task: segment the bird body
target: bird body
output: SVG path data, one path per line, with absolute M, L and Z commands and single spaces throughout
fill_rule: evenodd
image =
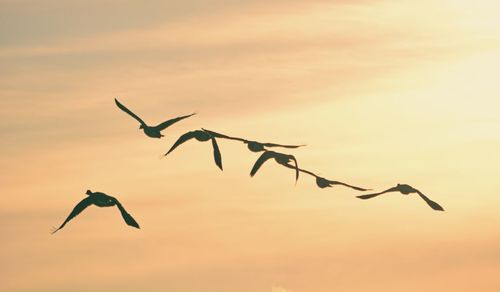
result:
M 146 125 L 141 125 L 139 129 L 142 129 L 145 134 L 149 137 L 154 138 L 160 138 L 165 136 L 163 135 L 162 135 L 160 130 L 154 127 L 150 127 Z
M 245 141 L 246 144 L 248 149 L 253 152 L 261 152 L 266 150 L 263 144 L 255 141 Z
M 184 134 L 180 137 L 178 139 L 170 149 L 163 155 L 166 156 L 169 154 L 180 145 L 187 141 L 191 139 L 195 139 L 200 142 L 205 142 L 211 139 L 213 150 L 214 160 L 217 166 L 222 170 L 223 170 L 221 154 L 215 137 L 206 131 L 202 130 L 194 130 L 196 131 L 191 131 Z
M 117 206 L 123 218 L 127 225 L 132 226 L 136 228 L 140 228 L 139 224 L 135 220 L 124 208 L 119 201 L 115 198 L 104 193 L 100 192 L 94 192 L 87 190 L 86 194 L 89 196 L 85 198 L 77 204 L 67 218 L 61 225 L 59 228 L 55 229 L 52 233 L 54 233 L 61 229 L 71 220 L 82 212 L 86 208 L 91 205 L 95 205 L 99 207 L 108 207 Z
M 332 187 L 332 184 L 326 179 L 322 177 L 318 177 L 320 176 L 316 177 L 316 183 L 319 188 L 323 188 Z
M 89 190 L 85 193 L 92 199 L 92 203 L 97 206 L 102 207 L 111 207 L 115 205 L 116 205 L 117 200 L 114 198 L 101 192 L 92 192 Z
M 141 124 L 139 128 L 143 130 L 143 131 L 148 137 L 155 138 L 160 138 L 165 136 L 160 133 L 173 124 L 179 121 L 192 116 L 196 114 L 194 113 L 187 115 L 174 118 L 155 126 L 150 126 L 145 123 L 142 119 L 127 108 L 122 104 L 115 98 L 115 104 L 123 111 L 128 114 L 135 119 Z
M 298 164 L 296 158 L 292 155 L 280 153 L 272 151 L 266 150 L 257 160 L 254 165 L 250 173 L 250 176 L 254 176 L 261 166 L 268 160 L 272 158 L 279 164 L 286 166 L 291 166 L 289 164 L 292 160 L 296 166 L 292 166 L 296 171 L 296 181 L 298 180 L 299 176 L 299 171 Z
M 369 199 L 386 193 L 393 192 L 399 192 L 403 194 L 404 195 L 408 195 L 413 193 L 417 193 L 431 208 L 437 211 L 444 211 L 444 208 L 437 203 L 433 201 L 423 194 L 423 193 L 409 185 L 405 184 L 397 184 L 397 186 L 393 187 L 381 192 L 377 193 L 370 194 L 357 196 L 358 198 L 363 199 Z

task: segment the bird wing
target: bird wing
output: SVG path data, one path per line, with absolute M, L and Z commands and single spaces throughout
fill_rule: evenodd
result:
M 260 143 L 266 147 L 274 147 L 291 148 L 297 148 L 301 147 L 306 146 L 305 144 L 297 145 L 286 145 L 271 143 Z
M 355 190 L 362 191 L 367 191 L 371 189 L 369 189 L 363 188 L 347 184 L 348 183 L 344 183 L 339 181 L 333 181 L 329 180 L 329 183 L 334 184 L 341 185 L 351 188 Z
M 123 218 L 127 225 L 135 227 L 140 229 L 140 227 L 139 225 L 135 220 L 124 208 L 119 201 L 115 199 L 116 201 L 116 205 L 120 211 L 121 214 Z
M 182 116 L 171 119 L 160 124 L 155 127 L 156 128 L 160 131 L 164 130 L 165 129 L 175 123 L 180 121 L 184 119 L 192 116 L 196 114 L 197 113 L 193 113 L 191 114 Z
M 303 169 L 300 168 L 289 164 L 287 163 L 288 164 L 283 164 L 283 166 L 293 169 L 297 169 L 296 168 L 301 172 L 308 174 L 315 177 L 319 177 L 316 174 L 310 171 Z
M 120 109 L 128 114 L 138 121 L 140 123 L 143 125 L 146 125 L 146 123 L 140 118 L 135 114 L 123 105 L 115 98 L 115 102 L 116 104 Z
M 203 130 L 213 136 L 213 137 L 227 139 L 240 141 L 244 142 L 248 140 L 246 140 L 241 138 L 229 136 L 222 134 L 203 128 L 201 129 Z
M 217 143 L 215 138 L 213 137 L 211 138 L 212 142 L 214 157 L 215 162 L 218 167 L 222 170 L 223 170 L 221 154 Z
M 180 145 L 185 142 L 193 138 L 195 138 L 196 132 L 197 131 L 192 131 L 188 132 L 179 137 L 178 139 L 170 149 L 165 155 L 165 156 L 167 155 Z
M 299 170 L 298 163 L 296 159 L 293 155 L 290 155 L 290 156 L 294 162 L 295 164 L 296 178 L 296 182 L 298 181 L 299 175 Z
M 52 233 L 54 233 L 61 229 L 71 220 L 79 214 L 86 208 L 91 205 L 92 205 L 92 198 L 90 197 L 86 197 L 86 198 L 79 202 L 74 208 L 66 219 L 61 225 L 59 228 L 55 229 Z
M 433 201 L 426 196 L 424 194 L 417 190 L 418 195 L 433 209 L 439 211 L 444 211 L 444 208 L 437 203 Z
M 388 189 L 382 192 L 371 194 L 357 196 L 357 198 L 364 199 L 369 199 L 380 195 L 386 193 L 391 192 L 398 191 L 400 190 L 396 187 L 395 187 Z
M 250 173 L 250 175 L 252 178 L 263 164 L 265 162 L 269 159 L 274 157 L 275 155 L 275 153 L 270 151 L 265 151 L 257 160 L 254 165 Z

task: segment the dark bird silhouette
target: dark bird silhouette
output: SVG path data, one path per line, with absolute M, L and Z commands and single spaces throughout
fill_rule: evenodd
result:
M 288 164 L 292 161 L 293 161 L 295 165 L 296 177 L 295 175 L 296 181 L 296 183 L 299 177 L 299 171 L 298 164 L 296 158 L 292 155 L 275 152 L 266 150 L 257 160 L 254 165 L 250 173 L 250 176 L 253 177 L 262 165 L 268 160 L 272 158 L 278 163 L 284 166 L 291 166 Z
M 202 129 L 205 131 L 209 133 L 213 136 L 219 138 L 234 140 L 243 142 L 243 143 L 247 144 L 248 149 L 253 152 L 257 152 L 266 151 L 266 147 L 272 147 L 293 148 L 298 148 L 307 145 L 301 144 L 303 145 L 287 145 L 271 143 L 263 143 L 255 141 L 248 140 L 241 138 L 229 136 L 215 132 L 206 129 Z
M 135 221 L 133 217 L 128 213 L 117 199 L 101 192 L 93 192 L 88 189 L 86 193 L 88 196 L 77 204 L 67 218 L 62 224 L 59 228 L 55 229 L 52 233 L 54 233 L 61 229 L 71 220 L 79 214 L 85 209 L 89 206 L 93 204 L 99 207 L 108 207 L 117 206 L 123 218 L 128 225 L 133 227 L 140 228 L 139 224 Z
M 314 173 L 310 171 L 304 169 L 298 168 L 299 171 L 310 175 L 314 177 L 315 177 L 317 186 L 321 188 L 333 187 L 333 185 L 341 185 L 354 189 L 354 190 L 363 191 L 372 190 L 355 186 L 344 183 L 339 181 L 329 180 Z M 288 164 L 284 165 L 289 168 L 295 169 L 296 168 L 292 165 Z
M 115 98 L 115 102 L 118 107 L 123 111 L 131 116 L 135 119 L 141 124 L 139 128 L 143 130 L 146 135 L 152 138 L 160 138 L 164 136 L 161 132 L 173 124 L 191 116 L 195 115 L 195 113 L 188 115 L 177 117 L 164 122 L 156 126 L 149 126 L 139 117 L 127 108 L 122 104 Z
M 443 207 L 438 204 L 430 199 L 418 190 L 406 184 L 396 184 L 398 185 L 394 187 L 378 193 L 362 195 L 358 196 L 357 197 L 361 199 L 368 199 L 390 192 L 399 192 L 405 195 L 411 194 L 412 193 L 416 193 L 433 209 L 439 211 L 444 211 Z
M 184 134 L 178 139 L 170 149 L 164 156 L 168 155 L 170 153 L 180 145 L 185 142 L 189 140 L 194 138 L 198 141 L 203 142 L 210 140 L 212 141 L 214 159 L 217 166 L 222 170 L 223 170 L 221 154 L 216 140 L 212 135 L 207 132 L 203 130 L 194 130 L 196 131 L 191 131 Z

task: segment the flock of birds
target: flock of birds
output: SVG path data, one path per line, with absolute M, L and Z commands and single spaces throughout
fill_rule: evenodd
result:
M 215 164 L 223 171 L 222 158 L 216 139 L 224 139 L 238 141 L 242 142 L 247 145 L 248 149 L 253 152 L 263 152 L 251 169 L 250 176 L 253 177 L 266 161 L 273 159 L 277 163 L 283 166 L 294 170 L 295 174 L 295 182 L 297 182 L 300 173 L 304 173 L 314 177 L 319 188 L 325 188 L 340 185 L 359 191 L 369 191 L 369 189 L 351 185 L 343 182 L 327 179 L 305 169 L 299 168 L 297 160 L 293 155 L 269 150 L 268 148 L 283 148 L 292 149 L 302 147 L 307 145 L 287 145 L 271 143 L 266 143 L 229 136 L 206 129 L 202 128 L 199 130 L 190 131 L 180 136 L 177 140 L 164 156 L 168 155 L 179 146 L 185 142 L 194 139 L 200 142 L 212 141 L 213 153 Z M 87 197 L 77 204 L 66 219 L 59 227 L 54 229 L 52 233 L 54 233 L 61 229 L 71 220 L 92 204 L 100 207 L 108 207 L 117 206 L 126 224 L 133 227 L 140 228 L 139 224 L 136 221 L 125 209 L 117 199 L 102 192 L 94 192 L 87 190 Z M 165 137 L 161 132 L 172 125 L 182 120 L 195 115 L 195 113 L 174 118 L 154 126 L 147 125 L 141 118 L 115 99 L 117 107 L 132 117 L 140 123 L 140 127 L 148 137 L 155 138 Z M 426 196 L 418 190 L 407 184 L 397 184 L 396 186 L 388 189 L 381 192 L 356 196 L 359 198 L 365 200 L 390 192 L 399 192 L 404 195 L 415 193 L 419 195 L 433 210 L 440 211 L 444 211 L 443 207 Z

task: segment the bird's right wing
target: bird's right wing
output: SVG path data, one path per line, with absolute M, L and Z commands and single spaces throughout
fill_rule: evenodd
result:
M 160 124 L 156 126 L 157 129 L 161 131 L 165 129 L 173 124 L 178 122 L 182 120 L 192 116 L 196 114 L 197 113 L 193 113 L 191 114 L 182 116 L 171 119 Z
M 170 149 L 165 155 L 165 156 L 172 152 L 173 150 L 183 143 L 193 138 L 195 138 L 196 132 L 197 131 L 191 131 L 184 134 L 180 137 L 178 139 Z
M 351 188 L 355 190 L 362 191 L 367 191 L 371 189 L 369 189 L 363 188 L 347 184 L 348 183 L 344 183 L 339 181 L 328 181 L 333 184 L 341 185 Z
M 388 189 L 382 192 L 371 194 L 357 196 L 357 198 L 364 199 L 369 199 L 380 195 L 386 193 L 391 192 L 398 191 L 400 190 L 396 187 L 395 187 Z
M 433 209 L 437 211 L 444 211 L 444 208 L 437 203 L 430 199 L 422 193 L 421 192 L 417 190 L 418 195 Z
M 261 144 L 265 146 L 266 147 L 274 147 L 291 148 L 297 148 L 301 147 L 306 146 L 305 144 L 297 145 L 286 145 L 271 143 L 263 143 Z
M 262 165 L 269 159 L 274 157 L 275 155 L 275 153 L 270 151 L 265 151 L 257 160 L 254 165 L 250 173 L 250 176 L 253 177 Z
M 215 138 L 213 136 L 211 139 L 213 148 L 214 158 L 216 165 L 222 170 L 223 170 L 221 154 L 217 143 Z
M 124 208 L 121 204 L 121 203 L 116 200 L 116 205 L 120 211 L 121 214 L 124 220 L 127 224 L 127 225 L 135 227 L 140 229 L 140 227 L 139 225 L 135 220 Z
M 308 174 L 314 177 L 319 177 L 316 174 L 308 170 L 299 168 L 298 166 L 297 168 L 293 165 L 291 165 L 287 163 L 285 164 L 283 164 L 283 166 L 293 169 L 297 169 L 301 172 Z
M 140 123 L 143 125 L 147 125 L 146 124 L 144 121 L 131 111 L 122 104 L 115 98 L 115 102 L 118 107 L 123 111 L 131 116 L 135 119 Z
M 294 161 L 295 165 L 296 177 L 295 175 L 296 179 L 296 183 L 297 183 L 299 176 L 299 170 L 298 163 L 296 159 L 293 155 L 290 155 L 291 159 Z
M 244 142 L 248 140 L 246 140 L 241 138 L 229 136 L 222 134 L 209 130 L 203 128 L 201 129 L 208 133 L 212 136 L 218 138 L 233 140 L 241 141 Z
M 67 223 L 79 214 L 86 208 L 92 204 L 92 198 L 90 197 L 88 197 L 84 199 L 77 204 L 64 222 L 63 222 L 61 226 L 53 231 L 52 234 L 63 228 Z

